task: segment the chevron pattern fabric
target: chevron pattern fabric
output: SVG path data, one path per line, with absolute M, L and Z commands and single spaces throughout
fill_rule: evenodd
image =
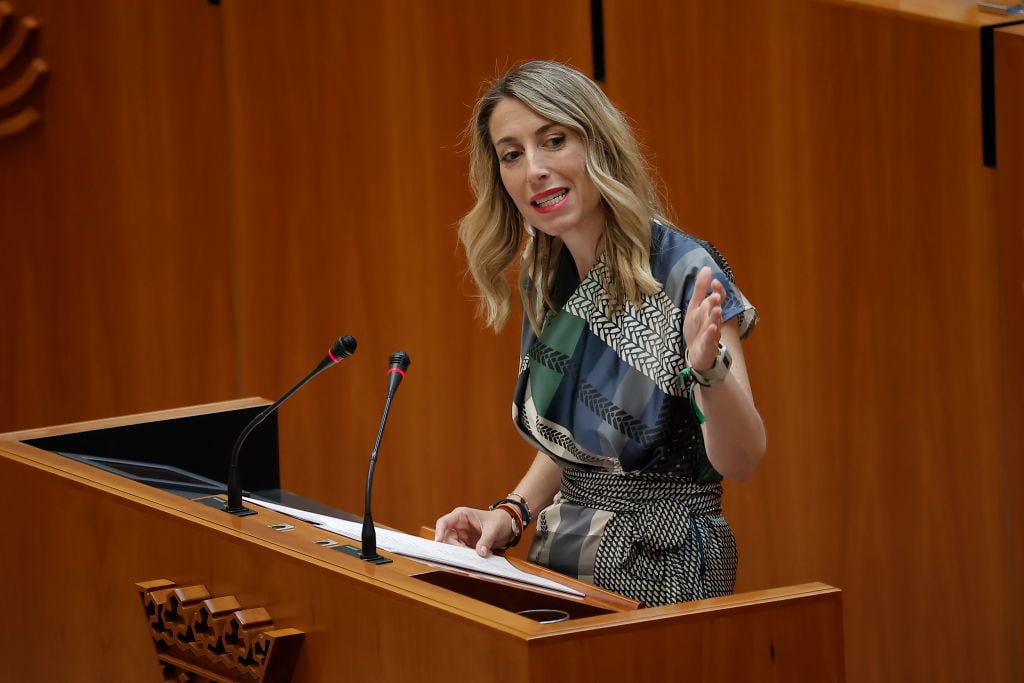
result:
M 566 463 L 617 471 L 669 472 L 698 482 L 721 481 L 707 460 L 700 429 L 684 389 L 675 381 L 684 366 L 685 342 L 680 328 L 699 268 L 709 265 L 728 293 L 722 312 L 726 320 L 738 318 L 742 337 L 748 335 L 756 322 L 756 311 L 732 280 L 728 264 L 712 245 L 656 222 L 652 227 L 651 273 L 664 285 L 660 292 L 642 297 L 639 307 L 630 302 L 614 311 L 607 292 L 611 274 L 603 255 L 580 282 L 568 250 L 563 250 L 552 298 L 559 310 L 549 313 L 539 338 L 525 321 L 519 376 L 513 404 L 513 418 L 527 441 Z
M 721 512 L 721 477 L 708 461 L 700 425 L 684 389 L 676 384 L 684 363 L 683 317 L 699 270 L 708 265 L 727 291 L 722 317 L 739 321 L 741 337 L 747 337 L 757 322 L 757 312 L 735 284 L 727 262 L 712 245 L 657 222 L 652 225 L 651 272 L 663 289 L 615 310 L 608 295 L 611 273 L 603 255 L 580 282 L 568 250 L 564 250 L 551 297 L 557 309 L 548 313 L 540 336 L 524 321 L 519 376 L 513 402 L 513 418 L 524 439 L 563 465 L 562 485 L 553 505 L 541 512 L 531 554 L 532 560 L 652 605 L 726 594 L 733 590 L 737 554 L 731 531 Z

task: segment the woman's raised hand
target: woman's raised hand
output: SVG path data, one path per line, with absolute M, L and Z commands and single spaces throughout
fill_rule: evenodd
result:
M 708 369 L 714 364 L 720 339 L 723 322 L 723 304 L 726 298 L 726 292 L 721 282 L 713 278 L 711 269 L 706 266 L 701 268 L 697 275 L 692 296 L 688 304 L 683 325 L 683 332 L 689 351 L 690 366 L 699 371 Z

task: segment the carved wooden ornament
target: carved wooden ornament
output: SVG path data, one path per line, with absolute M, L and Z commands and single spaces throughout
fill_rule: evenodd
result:
M 25 17 L 18 21 L 14 18 L 14 10 L 11 4 L 5 0 L 0 0 L 0 65 L 0 97 L 0 108 L 6 113 L 0 114 L 0 138 L 13 135 L 22 131 L 40 119 L 42 114 L 35 107 L 26 105 L 19 107 L 18 102 L 27 96 L 32 89 L 48 70 L 46 62 L 39 58 L 34 58 L 23 67 L 16 67 L 16 60 L 26 49 L 39 26 L 38 21 L 31 17 Z M 12 75 L 12 69 L 20 69 L 20 73 Z M 9 23 L 14 25 L 9 31 Z
M 287 683 L 291 678 L 304 635 L 302 631 L 293 628 L 275 629 L 269 613 L 263 607 L 243 608 L 234 596 L 213 597 L 203 585 L 180 587 L 168 580 L 160 579 L 136 583 L 166 682 L 181 683 Z

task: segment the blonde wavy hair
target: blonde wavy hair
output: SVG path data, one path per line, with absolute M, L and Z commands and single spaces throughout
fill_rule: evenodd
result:
M 458 234 L 467 256 L 469 269 L 480 292 L 479 313 L 496 332 L 506 324 L 511 306 L 511 288 L 506 274 L 522 249 L 519 288 L 523 308 L 534 330 L 539 334 L 546 309 L 554 310 L 550 294 L 562 246 L 561 240 L 534 230 L 523 247 L 525 221 L 501 182 L 499 161 L 489 133 L 490 118 L 496 105 L 506 98 L 515 98 L 542 117 L 562 125 L 579 135 L 586 150 L 586 170 L 601 195 L 605 222 L 601 241 L 611 273 L 610 291 L 613 308 L 620 308 L 627 299 L 638 305 L 641 294 L 652 294 L 660 288 L 649 268 L 651 220 L 666 220 L 635 136 L 625 118 L 594 82 L 572 67 L 549 61 L 531 61 L 516 67 L 494 82 L 478 101 L 466 132 L 469 150 L 469 179 L 477 202 L 460 221 Z

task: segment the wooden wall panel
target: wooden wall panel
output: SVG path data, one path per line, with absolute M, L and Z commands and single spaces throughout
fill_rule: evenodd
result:
M 0 430 L 51 424 L 234 397 L 238 393 L 232 356 L 235 336 L 229 288 L 232 267 L 226 163 L 224 89 L 219 15 L 206 3 L 145 2 L 106 0 L 84 3 L 20 0 L 12 3 L 18 18 L 31 15 L 41 23 L 31 54 L 48 62 L 50 72 L 31 94 L 43 120 L 17 136 L 0 138 L 0 211 L 4 264 L 0 272 L 0 307 L 5 319 L 5 333 L 0 336 Z
M 607 2 L 608 91 L 637 120 L 683 227 L 711 239 L 724 250 L 764 320 L 746 346 L 755 394 L 768 430 L 769 454 L 754 480 L 727 490 L 726 509 L 738 536 L 741 558 L 739 589 L 746 589 L 816 578 L 844 588 L 848 680 L 1007 680 L 1014 654 L 1004 646 L 994 655 L 991 643 L 1007 644 L 1010 625 L 1004 602 L 1012 578 L 1007 572 L 1005 475 L 999 428 L 1002 361 L 990 351 L 1000 329 L 994 175 L 981 166 L 978 28 L 842 4 L 803 2 L 707 4 Z
M 1021 211 L 1021 188 L 1024 181 L 1024 135 L 1019 124 L 1024 118 L 1024 89 L 1020 88 L 1019 77 L 1024 71 L 1024 25 L 998 30 L 995 36 L 995 68 L 998 130 L 997 137 L 996 207 L 998 227 L 998 289 L 993 295 L 997 302 L 1000 320 L 998 343 L 992 345 L 1002 365 L 1001 384 L 997 399 L 1001 408 L 1000 414 L 1001 452 L 1004 474 L 998 488 L 989 493 L 1003 499 L 1005 521 L 1002 542 L 1007 551 L 1005 572 L 1009 578 L 1007 594 L 1000 604 L 1007 614 L 1009 630 L 996 646 L 1017 654 L 1008 665 L 1006 680 L 1024 679 L 1024 584 L 1024 545 L 1019 541 L 1024 535 L 1024 440 L 1024 392 L 1024 360 L 1020 352 L 1024 331 L 1024 216 Z
M 274 397 L 303 375 L 339 333 L 354 334 L 360 343 L 356 354 L 299 394 L 282 409 L 282 478 L 285 487 L 345 509 L 361 510 L 365 473 L 384 402 L 389 354 L 400 348 L 411 354 L 411 369 L 395 400 L 376 472 L 375 517 L 412 532 L 458 504 L 489 502 L 507 493 L 533 457 L 514 430 L 508 417 L 517 364 L 518 318 L 499 337 L 483 329 L 474 316 L 473 291 L 455 235 L 457 219 L 472 205 L 460 137 L 482 83 L 525 58 L 546 57 L 570 61 L 590 71 L 590 4 L 581 0 L 560 4 L 556 21 L 547 21 L 551 9 L 541 2 L 501 4 L 451 0 L 427 3 L 410 0 L 384 3 L 224 3 L 231 125 L 237 207 L 243 393 Z
M 0 307 L 9 323 L 0 339 L 0 431 L 258 394 L 273 399 L 309 370 L 339 333 L 357 335 L 359 352 L 293 398 L 281 413 L 284 486 L 351 511 L 361 508 L 363 477 L 384 398 L 386 358 L 401 347 L 413 356 L 409 376 L 398 394 L 377 472 L 376 519 L 412 531 L 457 503 L 487 503 L 515 481 L 531 457 L 508 420 L 516 361 L 517 323 L 495 337 L 473 318 L 472 291 L 455 238 L 455 223 L 470 203 L 459 136 L 482 81 L 524 58 L 551 56 L 591 70 L 589 2 L 562 3 L 554 22 L 545 3 L 396 2 L 154 2 L 20 0 L 14 8 L 41 20 L 35 51 L 51 65 L 45 83 L 32 94 L 44 120 L 18 137 L 0 139 Z M 1000 125 L 998 171 L 980 167 L 978 41 L 973 3 L 813 2 L 668 3 L 604 0 L 609 93 L 636 121 L 682 226 L 719 244 L 765 319 L 746 347 L 754 388 L 769 434 L 769 455 L 753 482 L 728 488 L 726 506 L 741 546 L 740 590 L 822 579 L 844 589 L 849 680 L 1019 680 L 1022 592 L 1020 414 L 1023 226 L 1017 209 L 1024 144 L 1016 127 Z M 1024 61 L 1020 28 L 998 32 L 998 83 L 1012 84 Z M 1019 87 L 1000 87 L 998 121 L 1017 122 L 1024 112 Z

